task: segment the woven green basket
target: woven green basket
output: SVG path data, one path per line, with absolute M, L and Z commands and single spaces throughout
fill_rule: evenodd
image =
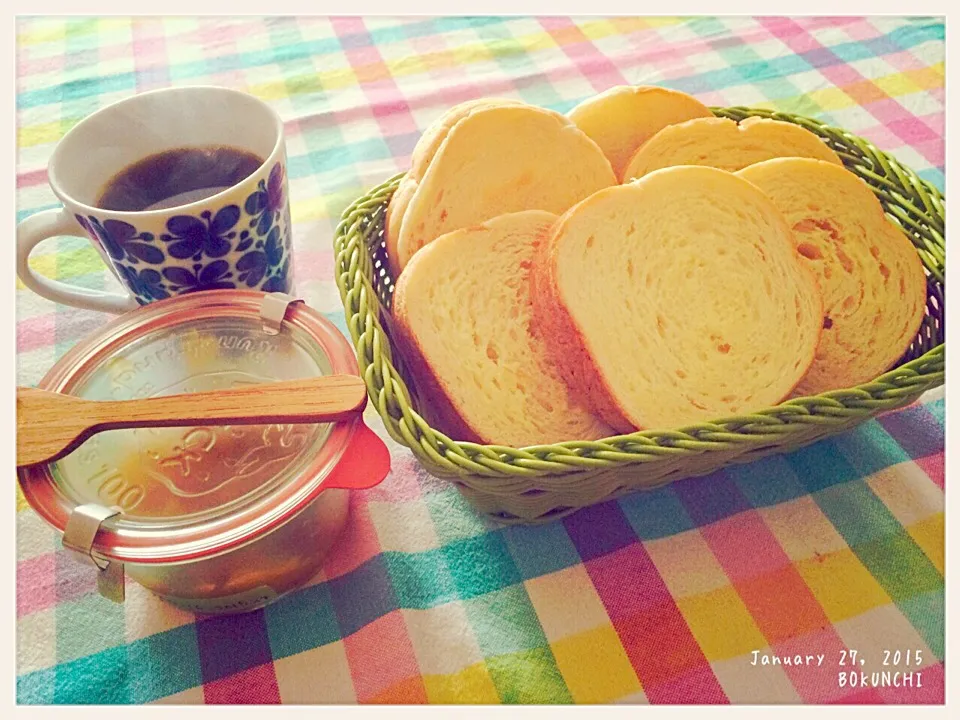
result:
M 714 114 L 739 121 L 752 115 L 795 123 L 822 137 L 849 169 L 868 182 L 890 217 L 908 233 L 928 273 L 928 309 L 918 336 L 895 368 L 868 384 L 797 399 L 751 414 L 671 430 L 648 430 L 597 441 L 575 441 L 519 449 L 454 441 L 428 425 L 417 410 L 421 405 L 401 358 L 393 354 L 390 337 L 392 281 L 387 268 L 383 230 L 386 207 L 401 174 L 376 187 L 346 208 L 335 233 L 336 277 L 351 334 L 371 400 L 393 439 L 410 448 L 429 473 L 453 481 L 478 510 L 504 522 L 542 522 L 636 490 L 654 488 L 676 479 L 706 474 L 729 465 L 789 451 L 845 430 L 884 411 L 907 405 L 944 381 L 944 198 L 936 188 L 866 141 L 847 132 L 804 117 L 759 109 L 715 107 Z

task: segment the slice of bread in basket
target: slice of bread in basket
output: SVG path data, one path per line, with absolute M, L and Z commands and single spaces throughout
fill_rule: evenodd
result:
M 535 263 L 536 318 L 553 342 L 554 358 L 576 393 L 591 399 L 597 413 L 618 430 L 676 427 L 749 412 L 778 403 L 790 393 L 811 364 L 822 322 L 822 306 L 814 275 L 797 260 L 789 226 L 770 199 L 751 184 L 730 173 L 707 167 L 683 166 L 658 171 L 633 183 L 602 190 L 571 209 L 555 224 Z
M 547 233 L 556 216 L 542 211 L 527 211 L 500 216 L 482 224 L 443 235 L 418 253 L 399 278 L 393 301 L 394 331 L 421 400 L 421 412 L 453 439 L 518 447 L 581 439 L 599 439 L 613 432 L 586 409 L 585 403 L 576 401 L 550 361 L 543 338 L 532 325 L 529 274 L 538 237 Z
M 398 257 L 397 243 L 403 216 L 416 189 L 418 181 L 413 179 L 408 180 L 406 175 L 399 183 L 388 204 L 386 213 L 384 238 L 386 245 L 386 257 L 392 279 L 396 282 L 401 270 L 397 257 Z
M 823 329 L 815 360 L 794 394 L 809 395 L 869 382 L 888 369 L 901 357 L 917 334 L 926 309 L 926 278 L 920 258 L 908 237 L 887 218 L 879 201 L 864 181 L 840 166 L 809 159 L 785 158 L 767 161 L 743 169 L 738 174 L 764 191 L 790 222 L 800 260 L 816 274 L 824 300 Z
M 411 166 L 400 182 L 388 205 L 386 217 L 386 227 L 387 258 L 394 281 L 399 276 L 400 268 L 397 258 L 397 247 L 402 219 L 420 181 L 438 149 L 452 127 L 475 108 L 502 105 L 520 105 L 519 101 L 497 98 L 482 98 L 463 102 L 449 109 L 424 131 L 414 148 L 411 157 Z
M 665 127 L 640 147 L 631 159 L 623 175 L 625 180 L 638 178 L 657 169 L 679 165 L 705 165 L 734 172 L 754 163 L 779 157 L 807 157 L 826 161 L 841 165 L 841 160 L 818 136 L 795 124 L 763 118 L 751 117 L 739 123 L 729 119 L 714 117 L 696 119 Z
M 523 105 L 474 108 L 447 133 L 412 197 L 403 218 L 398 241 L 399 266 L 402 270 L 419 249 L 443 234 L 480 223 L 502 214 L 533 209 L 561 213 L 594 192 L 617 182 L 609 162 L 597 145 L 564 116 L 556 112 Z
M 597 143 L 610 161 L 618 179 L 622 179 L 624 170 L 637 149 L 663 127 L 700 117 L 714 117 L 709 109 L 693 97 L 681 92 L 661 87 L 647 86 L 617 86 L 584 101 L 571 110 L 568 115 L 575 124 Z

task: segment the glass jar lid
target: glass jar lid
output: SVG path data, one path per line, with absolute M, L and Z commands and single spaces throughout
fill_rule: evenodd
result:
M 357 421 L 331 424 L 283 424 L 111 430 L 94 435 L 74 452 L 55 463 L 17 470 L 28 501 L 47 521 L 62 530 L 72 509 L 93 502 L 122 511 L 103 523 L 97 549 L 105 556 L 127 561 L 170 562 L 220 552 L 286 520 L 316 496 L 349 442 Z M 336 328 L 318 313 L 285 295 L 221 289 L 156 302 L 116 319 L 66 354 L 40 383 L 40 387 L 93 400 L 125 400 L 231 388 L 247 385 L 359 371 L 351 348 Z

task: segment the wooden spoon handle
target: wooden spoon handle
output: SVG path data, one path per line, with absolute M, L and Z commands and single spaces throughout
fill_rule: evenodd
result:
M 124 401 L 100 401 L 88 404 L 96 413 L 96 420 L 90 424 L 100 430 L 145 427 L 172 427 L 209 424 L 254 424 L 332 422 L 342 420 L 362 410 L 366 401 L 366 386 L 360 377 L 349 375 L 333 375 L 306 379 L 279 382 L 229 389 Z

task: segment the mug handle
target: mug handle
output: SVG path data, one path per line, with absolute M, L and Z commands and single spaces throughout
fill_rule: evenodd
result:
M 36 293 L 52 301 L 80 308 L 118 314 L 138 308 L 139 304 L 131 294 L 125 295 L 84 288 L 49 279 L 34 272 L 29 266 L 29 257 L 34 247 L 45 239 L 66 235 L 87 237 L 85 231 L 71 214 L 62 209 L 42 211 L 28 217 L 17 225 L 17 274 L 23 284 Z

